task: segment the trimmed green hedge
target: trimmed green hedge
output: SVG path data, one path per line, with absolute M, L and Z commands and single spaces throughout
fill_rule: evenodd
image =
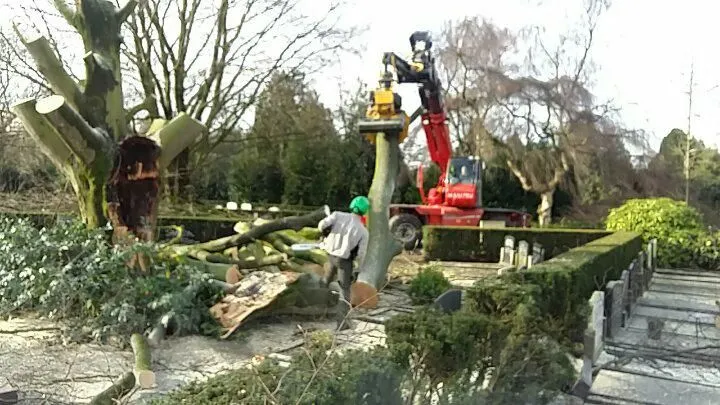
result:
M 468 291 L 469 306 L 479 312 L 501 315 L 513 313 L 523 304 L 534 301 L 537 310 L 547 318 L 550 331 L 554 330 L 558 338 L 568 338 L 575 342 L 581 341 L 587 321 L 588 301 L 593 291 L 603 288 L 608 281 L 619 279 L 621 274 L 637 256 L 642 248 L 642 240 L 639 234 L 628 232 L 617 232 L 568 251 L 527 271 L 514 272 L 480 281 Z
M 160 216 L 158 219 L 158 226 L 179 225 L 193 234 L 196 240 L 203 242 L 235 234 L 233 228 L 235 224 L 244 218 L 205 217 L 183 216 Z M 27 218 L 34 224 L 39 227 L 48 227 L 53 225 L 59 216 L 61 217 L 65 216 L 69 218 L 75 216 L 71 214 L 61 215 L 49 213 L 24 213 L 22 214 L 2 214 L 9 217 L 22 217 Z
M 524 240 L 531 244 L 538 242 L 545 248 L 545 259 L 554 257 L 574 248 L 609 235 L 613 232 L 602 230 L 574 229 L 520 228 L 489 228 L 442 226 L 424 226 L 423 231 L 423 251 L 427 260 L 478 262 L 499 262 L 499 253 L 506 235 L 511 235 L 515 237 L 517 242 Z

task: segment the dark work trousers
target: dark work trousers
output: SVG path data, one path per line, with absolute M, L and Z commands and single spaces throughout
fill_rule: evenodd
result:
M 350 309 L 350 289 L 353 277 L 353 261 L 357 255 L 358 248 L 355 248 L 348 259 L 344 259 L 330 254 L 328 258 L 329 259 L 330 271 L 327 278 L 328 282 L 331 282 L 337 274 L 339 284 L 341 289 L 341 294 L 337 309 L 337 318 L 338 326 L 345 319 Z

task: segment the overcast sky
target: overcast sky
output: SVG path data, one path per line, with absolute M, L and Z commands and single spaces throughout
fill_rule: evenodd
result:
M 694 103 L 693 134 L 711 145 L 718 146 L 720 139 L 720 72 L 719 46 L 720 26 L 715 21 L 720 13 L 720 5 L 710 0 L 673 1 L 669 0 L 613 0 L 612 6 L 601 17 L 592 54 L 599 70 L 595 78 L 595 94 L 601 99 L 613 99 L 622 109 L 623 117 L 629 127 L 642 128 L 651 134 L 651 146 L 656 150 L 661 139 L 674 127 L 687 129 L 687 95 L 690 64 L 694 60 L 696 81 Z M 381 56 L 384 51 L 392 51 L 405 56 L 409 50 L 408 36 L 415 30 L 428 30 L 437 33 L 445 21 L 477 15 L 490 19 L 497 25 L 514 29 L 537 24 L 562 32 L 580 16 L 583 0 L 394 0 L 348 0 L 352 2 L 346 9 L 343 24 L 363 25 L 369 28 L 363 36 L 357 39 L 357 45 L 366 47 L 361 58 L 344 58 L 325 71 L 322 78 L 316 77 L 313 83 L 327 106 L 337 105 L 340 87 L 354 88 L 358 79 L 373 86 L 377 83 Z M 406 111 L 413 111 L 419 103 L 415 88 L 410 84 L 400 90 Z M 327 0 L 301 0 L 308 13 L 322 13 Z M 0 0 L 0 10 L 14 11 L 19 0 Z M 9 19 L 4 19 L 0 25 L 9 25 Z
M 674 127 L 687 128 L 689 74 L 691 61 L 695 62 L 695 79 L 692 133 L 710 145 L 720 145 L 720 88 L 715 88 L 720 82 L 720 46 L 716 43 L 720 35 L 720 25 L 716 23 L 720 5 L 710 0 L 665 1 L 637 0 L 614 0 L 612 6 L 600 19 L 593 55 L 599 69 L 595 91 L 601 99 L 612 98 L 623 108 L 623 116 L 630 126 L 643 128 L 651 133 L 651 144 L 656 150 L 661 139 Z M 530 0 L 446 0 L 438 1 L 422 0 L 406 1 L 356 0 L 348 19 L 354 23 L 368 25 L 370 29 L 359 41 L 367 47 L 362 60 L 350 59 L 340 61 L 338 70 L 348 82 L 359 76 L 366 82 L 375 85 L 380 67 L 379 61 L 383 51 L 394 51 L 405 56 L 409 51 L 408 37 L 415 30 L 438 31 L 444 21 L 477 14 L 492 20 L 498 25 L 516 29 L 534 23 L 559 29 L 566 27 L 582 5 L 582 0 L 547 0 L 538 6 Z M 336 80 L 316 80 L 315 86 L 328 104 L 336 103 L 338 88 Z M 401 91 L 407 111 L 412 111 L 418 103 L 414 87 Z

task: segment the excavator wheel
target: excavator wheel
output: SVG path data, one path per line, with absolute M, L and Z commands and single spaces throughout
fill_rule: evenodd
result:
M 402 245 L 405 250 L 411 251 L 415 249 L 419 243 L 422 237 L 422 223 L 419 218 L 411 214 L 401 213 L 392 217 L 389 222 L 389 227 L 392 234 Z

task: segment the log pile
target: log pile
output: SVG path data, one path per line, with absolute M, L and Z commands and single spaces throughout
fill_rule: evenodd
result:
M 321 237 L 316 224 L 327 215 L 329 210 L 327 206 L 305 215 L 287 217 L 272 221 L 257 219 L 251 223 L 239 221 L 233 228 L 238 234 L 202 243 L 192 244 L 169 244 L 164 247 L 163 252 L 174 257 L 185 257 L 186 260 L 203 268 L 219 281 L 223 281 L 226 292 L 232 292 L 232 285 L 236 284 L 251 273 L 258 271 L 273 273 L 287 272 L 302 273 L 309 273 L 319 276 L 324 275 L 324 267 L 328 260 L 327 254 L 319 248 L 307 250 L 292 250 L 294 244 L 308 244 L 317 243 Z M 180 240 L 182 229 L 174 239 Z

